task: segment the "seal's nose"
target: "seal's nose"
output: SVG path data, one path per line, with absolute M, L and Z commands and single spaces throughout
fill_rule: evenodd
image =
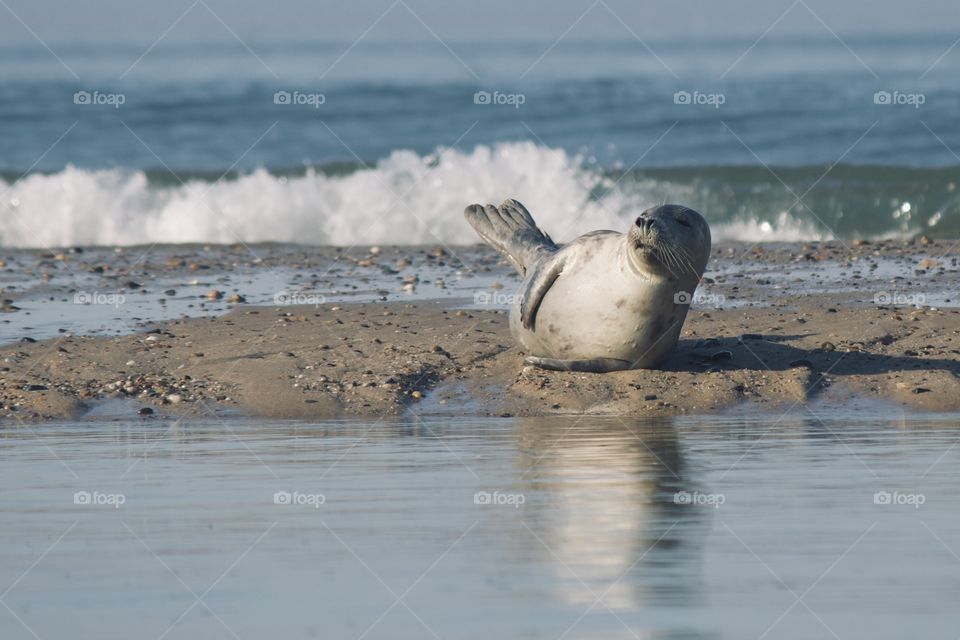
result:
M 655 220 L 645 217 L 646 216 L 641 216 L 636 219 L 635 223 L 638 228 L 645 233 L 648 232 L 653 225 Z

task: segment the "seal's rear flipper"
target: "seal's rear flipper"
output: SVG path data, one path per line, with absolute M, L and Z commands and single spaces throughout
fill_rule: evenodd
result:
M 537 227 L 532 217 L 523 205 L 516 200 L 508 199 L 500 206 L 474 204 L 465 209 L 465 218 L 483 239 L 511 261 L 523 277 L 528 269 L 544 252 L 553 253 L 558 247 L 549 236 Z
M 558 359 L 529 356 L 525 358 L 525 363 L 549 370 L 561 371 L 602 373 L 632 369 L 631 363 L 625 360 L 609 358 L 601 358 L 581 360 L 562 360 Z

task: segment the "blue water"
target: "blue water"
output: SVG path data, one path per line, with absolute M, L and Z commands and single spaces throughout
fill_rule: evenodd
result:
M 152 242 L 158 234 L 126 229 L 134 221 L 157 218 L 167 226 L 184 228 L 184 219 L 210 215 L 195 201 L 188 215 L 168 210 L 168 201 L 192 197 L 178 190 L 181 181 L 235 180 L 259 169 L 281 182 L 266 211 L 273 221 L 265 229 L 245 230 L 242 220 L 268 207 L 263 201 L 244 209 L 218 202 L 212 207 L 243 240 L 298 240 L 316 243 L 360 241 L 326 232 L 304 235 L 290 213 L 304 198 L 282 179 L 324 176 L 324 195 L 311 194 L 323 217 L 352 218 L 372 209 L 382 217 L 399 197 L 430 227 L 474 198 L 523 197 L 533 211 L 565 206 L 550 197 L 558 180 L 571 182 L 566 204 L 574 211 L 599 200 L 612 216 L 628 220 L 637 208 L 667 199 L 702 209 L 709 221 L 732 225 L 725 237 L 737 239 L 813 238 L 960 233 L 960 202 L 957 197 L 960 91 L 955 82 L 960 66 L 954 34 L 914 36 L 782 36 L 773 31 L 758 42 L 742 38 L 635 40 L 626 30 L 620 38 L 598 40 L 458 41 L 262 42 L 207 45 L 160 43 L 154 48 L 112 45 L 0 47 L 0 186 L 44 171 L 56 177 L 0 199 L 0 206 L 14 208 L 38 228 L 0 222 L 0 245 Z M 543 156 L 559 152 L 576 179 L 543 169 L 538 155 L 511 163 L 496 155 L 498 148 L 517 155 L 520 144 L 536 145 Z M 385 198 L 356 201 L 356 189 L 332 181 L 365 171 L 374 168 L 370 180 L 393 189 Z M 126 233 L 61 233 L 67 213 L 87 227 L 106 216 Z M 181 237 L 171 234 L 163 240 L 233 241 L 226 233 L 200 229 Z M 404 151 L 427 172 L 381 166 Z M 466 226 L 434 233 L 445 242 L 468 241 Z M 398 242 L 431 242 L 423 230 Z M 489 150 L 497 157 L 487 164 L 469 161 Z M 421 180 L 430 193 L 403 193 Z M 243 203 L 264 185 L 234 195 Z M 492 103 L 476 103 L 477 92 L 488 92 Z M 462 153 L 466 160 L 437 154 L 445 149 Z M 100 104 L 74 103 L 77 92 Z M 276 103 L 278 91 L 299 104 Z M 114 211 L 115 200 L 136 193 Z
M 960 53 L 953 51 L 933 66 L 955 41 L 954 35 L 915 37 L 876 36 L 846 39 L 853 53 L 831 37 L 777 39 L 775 35 L 750 49 L 751 40 L 651 42 L 663 65 L 634 40 L 562 42 L 537 63 L 551 42 L 501 43 L 489 48 L 474 42 L 450 43 L 453 54 L 438 43 L 360 43 L 337 63 L 351 42 L 287 44 L 235 45 L 159 46 L 134 65 L 143 50 L 133 47 L 66 47 L 56 50 L 69 70 L 42 48 L 6 48 L 0 68 L 0 116 L 4 121 L 0 165 L 8 171 L 24 171 L 75 121 L 78 126 L 33 168 L 55 172 L 68 163 L 87 168 L 118 167 L 218 171 L 259 167 L 285 169 L 310 164 L 373 162 L 400 148 L 424 154 L 455 143 L 464 148 L 503 141 L 532 139 L 575 153 L 585 150 L 605 166 L 618 162 L 645 167 L 756 164 L 758 159 L 721 124 L 725 122 L 763 162 L 773 166 L 829 164 L 843 157 L 844 163 L 928 167 L 960 164 L 949 148 L 960 149 L 960 131 L 954 126 L 960 93 L 953 79 L 960 68 Z M 74 105 L 73 93 L 80 90 L 123 94 L 126 102 L 118 108 Z M 327 100 L 319 108 L 273 104 L 275 91 L 322 93 Z M 920 107 L 873 104 L 875 91 L 921 92 L 926 100 Z M 674 92 L 723 93 L 725 102 L 717 107 L 674 104 Z M 473 104 L 475 91 L 524 94 L 520 107 Z M 676 121 L 664 145 L 643 154 Z M 162 160 L 141 145 L 121 123 L 126 123 Z M 274 124 L 265 138 L 238 161 L 239 156 Z M 876 122 L 878 128 L 843 155 Z
M 953 638 L 960 618 L 955 602 L 960 572 L 957 422 L 945 416 L 906 417 L 872 412 L 815 414 L 800 406 L 788 414 L 652 420 L 568 417 L 474 420 L 434 418 L 318 423 L 265 423 L 238 420 L 132 421 L 124 419 L 9 430 L 0 449 L 0 637 L 11 640 L 38 638 L 546 638 Z M 75 503 L 77 492 L 88 492 L 94 504 Z

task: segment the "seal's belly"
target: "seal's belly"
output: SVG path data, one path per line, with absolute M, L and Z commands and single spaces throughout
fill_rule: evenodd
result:
M 674 304 L 674 289 L 665 282 L 651 282 L 624 268 L 612 268 L 608 260 L 597 260 L 590 264 L 582 264 L 561 274 L 542 300 L 532 332 L 520 326 L 518 309 L 511 312 L 511 328 L 516 338 L 532 355 L 567 360 L 606 358 L 626 360 L 639 367 L 655 365 L 675 345 L 687 310 L 687 306 Z

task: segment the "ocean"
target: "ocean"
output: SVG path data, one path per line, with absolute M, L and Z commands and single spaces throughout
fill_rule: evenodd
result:
M 558 241 L 601 227 L 622 228 L 643 208 L 670 200 L 704 213 L 716 242 L 935 237 L 931 244 L 844 253 L 844 260 L 759 261 L 742 245 L 711 265 L 716 306 L 743 306 L 743 318 L 698 342 L 752 335 L 779 342 L 790 358 L 760 366 L 738 349 L 716 352 L 704 384 L 736 384 L 738 367 L 757 369 L 748 391 L 774 407 L 777 374 L 804 365 L 794 341 L 809 335 L 840 358 L 878 359 L 877 370 L 909 381 L 924 372 L 922 397 L 948 394 L 956 357 L 934 347 L 875 356 L 841 324 L 820 332 L 842 293 L 852 306 L 891 304 L 890 316 L 863 330 L 921 337 L 956 301 L 951 239 L 960 237 L 959 51 L 955 35 L 838 37 L 814 24 L 820 35 L 651 39 L 554 39 L 402 42 L 381 40 L 205 44 L 0 46 L 0 282 L 6 294 L 0 340 L 7 347 L 0 387 L 12 403 L 63 387 L 36 375 L 52 359 L 56 373 L 81 364 L 69 344 L 25 360 L 26 344 L 65 334 L 107 337 L 186 316 L 274 314 L 272 328 L 232 360 L 294 359 L 282 327 L 297 314 L 331 314 L 342 303 L 395 300 L 469 310 L 506 296 L 517 281 L 474 249 L 445 253 L 418 249 L 370 251 L 353 245 L 477 243 L 461 212 L 466 204 L 517 197 Z M 809 389 L 782 411 L 745 403 L 708 415 L 464 417 L 439 412 L 433 389 L 401 415 L 277 421 L 192 401 L 182 414 L 143 395 L 120 398 L 127 371 L 153 375 L 138 352 L 134 361 L 121 357 L 82 416 L 40 424 L 15 411 L 0 431 L 0 638 L 642 638 L 646 639 L 951 637 L 956 634 L 960 542 L 958 414 L 907 412 L 891 397 L 823 407 Z M 347 382 L 333 355 L 302 369 Z M 367 346 L 372 369 L 395 338 L 392 329 Z M 750 321 L 753 307 L 782 307 L 782 324 Z M 235 246 L 269 241 L 350 247 L 353 251 L 284 245 Z M 495 407 L 449 403 L 449 411 L 495 412 Z M 161 323 L 149 345 L 185 327 Z M 895 372 L 885 361 L 929 369 Z M 798 258 L 822 253 L 795 245 Z M 421 331 L 424 348 L 439 340 Z M 280 308 L 293 299 L 313 306 Z M 229 317 L 218 330 L 237 331 Z
M 518 197 L 561 241 L 597 227 L 619 228 L 645 207 L 667 201 L 683 203 L 704 212 L 718 240 L 803 240 L 960 235 L 960 131 L 956 126 L 960 92 L 954 81 L 960 66 L 954 35 L 836 37 L 825 30 L 817 36 L 653 40 L 641 42 L 625 30 L 622 39 L 473 42 L 286 42 L 210 44 L 160 44 L 153 49 L 116 45 L 61 46 L 54 55 L 41 46 L 0 46 L 0 247 L 27 247 L 192 242 L 226 243 L 272 241 L 346 245 L 380 243 L 470 243 L 476 239 L 459 214 L 468 203 Z

